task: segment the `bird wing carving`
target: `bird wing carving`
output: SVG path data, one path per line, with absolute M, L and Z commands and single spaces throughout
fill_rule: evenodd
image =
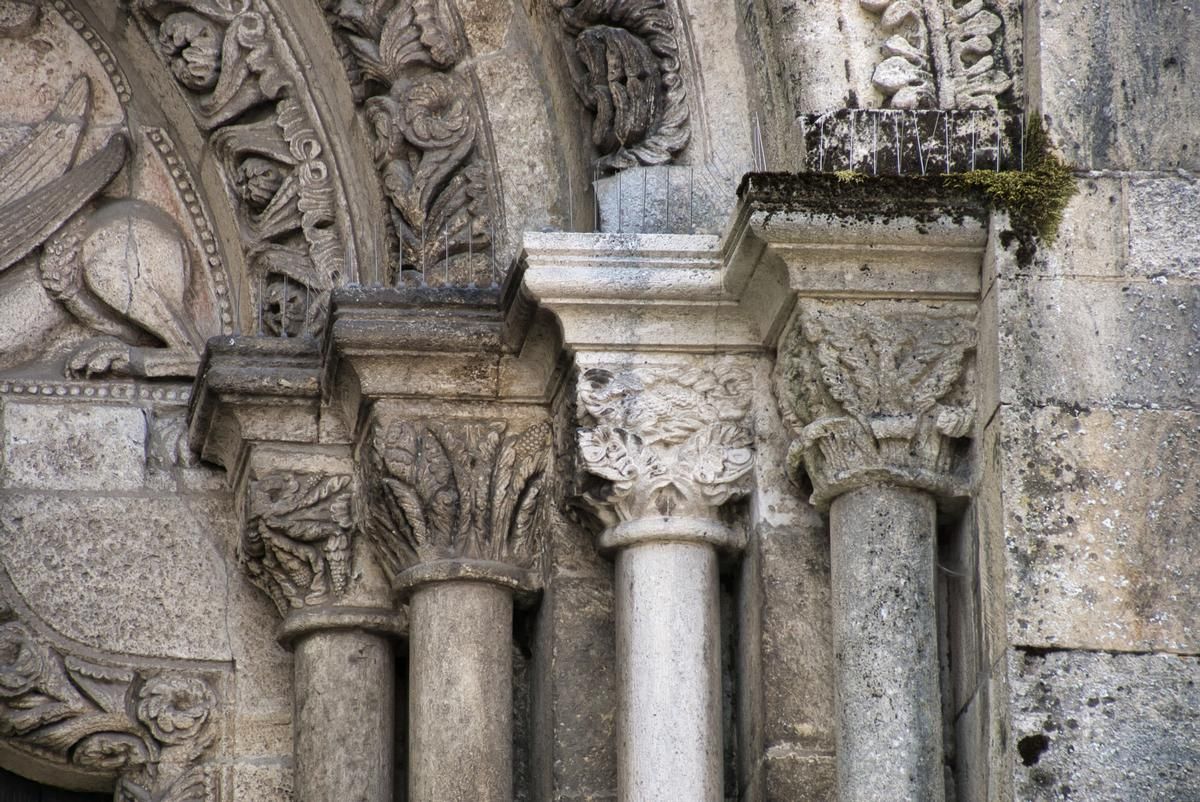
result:
M 86 129 L 89 84 L 86 77 L 81 77 L 73 83 L 58 104 L 54 112 L 37 125 L 28 140 L 12 148 L 0 158 L 0 207 L 4 207 L 20 197 L 49 184 L 64 174 L 74 163 L 82 135 Z
M 0 271 L 6 269 L 40 245 L 95 195 L 108 184 L 124 164 L 128 147 L 123 134 L 113 136 L 101 150 L 81 165 L 65 173 L 60 180 L 44 185 L 0 207 Z

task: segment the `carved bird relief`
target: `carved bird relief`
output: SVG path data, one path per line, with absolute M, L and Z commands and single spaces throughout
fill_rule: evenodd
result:
M 56 107 L 24 141 L 0 156 L 0 280 L 0 294 L 11 293 L 10 303 L 19 311 L 19 300 L 38 290 L 70 314 L 50 318 L 50 324 L 0 328 L 0 368 L 10 367 L 41 342 L 53 341 L 61 335 L 55 322 L 73 320 L 96 335 L 76 347 L 67 359 L 66 375 L 188 376 L 194 374 L 203 343 L 184 302 L 190 283 L 190 256 L 182 234 L 173 220 L 160 209 L 135 199 L 93 201 L 123 168 L 129 152 L 125 135 L 116 133 L 98 152 L 80 163 L 77 158 L 90 116 L 90 84 L 83 76 L 73 83 Z M 37 260 L 37 279 L 27 264 Z

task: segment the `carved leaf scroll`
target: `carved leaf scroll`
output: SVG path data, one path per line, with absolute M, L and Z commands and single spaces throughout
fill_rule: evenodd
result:
M 687 145 L 690 138 L 689 115 L 675 22 L 665 0 L 551 0 L 559 10 L 563 28 L 572 41 L 565 52 L 577 95 L 593 116 L 592 141 L 601 155 L 596 164 L 603 170 L 619 170 L 640 165 L 666 164 Z
M 1013 84 L 1006 47 L 1004 19 L 983 0 L 861 0 L 862 8 L 880 15 L 880 25 L 888 36 L 880 49 L 885 57 L 875 68 L 873 82 L 893 108 L 996 109 L 1000 98 Z
M 361 514 L 364 531 L 382 554 L 384 568 L 392 579 L 415 564 L 448 559 L 471 559 L 501 562 L 523 568 L 531 567 L 540 555 L 542 498 L 551 449 L 550 427 L 542 422 L 515 434 L 502 421 L 399 421 L 385 427 L 377 422 L 365 454 Z
M 723 362 L 710 369 L 677 367 L 613 371 L 592 368 L 581 375 L 578 391 L 579 405 L 595 425 L 578 430 L 582 468 L 605 481 L 603 486 L 587 498 L 606 525 L 653 516 L 710 517 L 719 506 L 747 492 L 753 460 L 753 437 L 747 421 L 751 394 L 751 377 L 744 369 Z
M 329 143 L 309 104 L 307 83 L 302 71 L 291 58 L 272 11 L 259 0 L 132 0 L 132 10 L 148 41 L 155 47 L 191 102 L 198 124 L 210 134 L 210 142 L 219 159 L 242 229 L 242 240 L 257 279 L 254 289 L 260 309 L 259 324 L 264 334 L 282 336 L 315 335 L 323 328 L 330 290 L 345 278 L 348 247 L 339 210 L 346 205 L 332 174 Z
M 462 64 L 468 48 L 447 0 L 335 0 L 326 6 L 354 91 L 374 139 L 376 165 L 388 200 L 391 231 L 396 244 L 397 274 L 407 270 L 427 283 L 467 284 L 492 282 L 489 249 L 494 248 L 499 227 L 497 185 L 487 153 L 483 105 L 469 67 Z
M 0 737 L 8 747 L 42 761 L 71 767 L 80 771 L 120 778 L 116 799 L 143 802 L 214 802 L 219 797 L 216 780 L 207 768 L 196 763 L 216 738 L 215 718 L 219 700 L 208 676 L 180 671 L 134 669 L 91 661 L 65 652 L 43 641 L 20 621 L 0 623 Z M 171 774 L 161 768 L 168 763 L 185 766 L 182 773 Z
M 351 477 L 347 475 L 328 475 L 296 472 L 277 472 L 260 477 L 249 483 L 243 533 L 239 548 L 240 558 L 251 580 L 273 599 L 282 614 L 293 608 L 323 604 L 346 591 L 350 576 L 352 555 Z
M 961 305 L 939 305 L 905 301 L 877 301 L 864 303 L 811 302 L 802 307 L 781 352 L 777 385 L 785 419 L 799 434 L 789 457 L 793 470 L 803 464 L 814 487 L 814 502 L 824 504 L 834 495 L 863 482 L 883 478 L 944 493 L 957 492 L 954 440 L 967 436 L 974 422 L 974 403 L 970 394 L 971 354 L 975 346 L 974 310 Z

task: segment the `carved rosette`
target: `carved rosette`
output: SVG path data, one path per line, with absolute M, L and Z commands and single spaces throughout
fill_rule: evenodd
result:
M 543 535 L 542 509 L 552 451 L 550 425 L 541 422 L 516 432 L 504 421 L 458 420 L 448 421 L 404 420 L 386 424 L 375 421 L 360 460 L 362 493 L 358 507 L 363 531 L 376 547 L 389 580 L 398 588 L 410 584 L 404 572 L 430 565 L 465 562 L 499 564 L 525 572 L 536 568 L 542 553 Z
M 147 39 L 157 51 L 190 102 L 199 126 L 209 134 L 211 147 L 218 156 L 241 227 L 243 245 L 254 273 L 261 333 L 285 336 L 319 333 L 324 324 L 329 291 L 344 280 L 350 244 L 345 229 L 343 189 L 336 183 L 326 133 L 317 119 L 303 72 L 292 55 L 270 7 L 261 0 L 132 0 L 132 11 Z
M 885 57 L 875 68 L 873 82 L 893 108 L 996 109 L 1001 96 L 1013 86 L 1010 48 L 1002 6 L 1013 5 L 1002 0 L 867 0 L 858 0 L 863 8 L 880 15 L 880 25 L 889 36 L 880 48 Z
M 297 472 L 273 472 L 250 481 L 246 496 L 242 537 L 239 546 L 240 559 L 249 578 L 273 600 L 283 615 L 292 609 L 328 604 L 346 591 L 352 566 L 351 476 Z
M 483 102 L 470 65 L 463 63 L 469 49 L 450 3 L 445 0 L 327 0 L 327 13 L 358 103 L 373 135 L 376 164 L 389 205 L 389 220 L 395 259 L 392 282 L 411 279 L 429 284 L 485 285 L 497 279 L 494 270 L 496 239 L 503 234 L 496 178 L 489 153 Z
M 0 623 L 0 738 L 8 747 L 43 762 L 55 763 L 79 772 L 118 778 L 116 802 L 215 802 L 219 797 L 217 774 L 200 760 L 216 740 L 216 722 L 219 702 L 212 675 L 178 670 L 143 669 L 107 664 L 78 656 L 46 642 L 20 621 Z
M 972 356 L 975 345 L 975 311 L 973 305 L 883 300 L 859 302 L 805 302 L 780 348 L 776 385 L 785 418 L 798 435 L 789 452 L 789 466 L 794 472 L 803 468 L 813 486 L 812 502 L 822 508 L 840 493 L 874 482 L 891 483 L 923 489 L 942 496 L 963 496 L 967 490 L 957 471 L 957 441 L 971 433 L 975 412 L 972 390 Z
M 590 424 L 577 431 L 582 468 L 603 483 L 584 497 L 606 526 L 654 518 L 712 519 L 721 505 L 748 492 L 754 455 L 753 436 L 748 419 L 752 388 L 751 375 L 745 370 L 723 361 L 712 366 L 640 368 L 616 371 L 595 368 L 585 371 L 578 382 L 578 406 Z
M 640 165 L 668 164 L 690 139 L 689 113 L 675 20 L 665 0 L 551 0 L 560 11 L 562 26 L 569 39 L 565 54 L 577 95 L 593 116 L 592 141 L 601 155 L 597 163 L 602 170 L 619 170 Z

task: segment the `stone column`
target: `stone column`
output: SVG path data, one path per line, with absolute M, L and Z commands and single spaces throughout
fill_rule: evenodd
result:
M 274 600 L 284 618 L 281 636 L 294 650 L 294 682 L 295 794 L 297 802 L 390 802 L 394 785 L 394 659 L 391 638 L 403 632 L 403 617 L 389 609 L 387 596 L 350 587 L 354 567 L 349 475 L 274 470 L 255 475 L 248 481 L 239 556 L 251 580 Z M 375 601 L 376 607 L 353 606 L 364 601 Z
M 755 416 L 755 376 L 767 373 L 767 342 L 790 312 L 788 291 L 779 292 L 779 277 L 730 285 L 721 261 L 725 253 L 716 236 L 525 234 L 525 286 L 561 323 L 564 345 L 576 355 L 580 463 L 597 487 L 584 496 L 606 527 L 599 548 L 614 557 L 619 707 L 618 798 L 624 802 L 710 802 L 723 796 L 717 565 L 720 554 L 739 555 L 745 544 L 744 522 L 734 522 L 723 505 L 748 493 L 753 485 L 754 455 L 751 421 Z
M 190 414 L 191 442 L 206 458 L 225 467 L 240 507 L 242 528 L 237 551 L 244 574 L 274 602 L 282 619 L 279 639 L 294 650 L 294 786 L 296 802 L 391 802 L 394 785 L 394 660 L 392 639 L 405 633 L 405 615 L 393 608 L 392 594 L 353 518 L 351 448 L 323 427 L 319 384 L 321 356 L 312 342 L 300 339 L 241 338 L 209 342 Z
M 619 693 L 618 798 L 630 802 L 718 802 L 723 798 L 718 595 L 718 551 L 736 552 L 742 548 L 744 536 L 718 520 L 718 509 L 726 502 L 747 492 L 753 459 L 753 439 L 747 423 L 752 389 L 751 373 L 730 360 L 701 358 L 678 364 L 587 369 L 579 380 L 578 399 L 585 426 L 578 433 L 583 468 L 608 484 L 589 500 L 608 526 L 600 541 L 601 549 L 615 554 L 616 620 Z
M 368 514 L 366 532 L 382 556 L 383 567 L 398 592 L 410 598 L 409 793 L 410 802 L 505 802 L 512 799 L 512 623 L 514 594 L 530 594 L 538 584 L 534 568 L 541 551 L 541 500 L 551 449 L 548 423 L 468 419 L 410 419 L 384 410 L 368 428 L 359 461 Z
M 803 300 L 779 353 L 778 384 L 782 407 L 799 434 L 788 461 L 811 481 L 813 503 L 830 511 L 839 798 L 843 802 L 937 802 L 944 799 L 943 735 L 935 591 L 936 512 L 938 499 L 966 496 L 967 489 L 958 472 L 959 440 L 972 429 L 974 414 L 968 354 L 974 349 L 975 304 L 890 301 Z

